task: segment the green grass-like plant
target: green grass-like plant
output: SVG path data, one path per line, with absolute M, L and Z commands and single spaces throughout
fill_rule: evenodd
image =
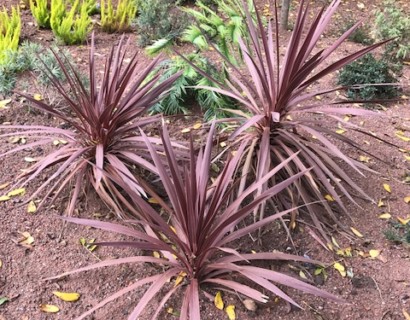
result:
M 50 23 L 52 31 L 57 38 L 59 40 L 65 44 L 71 45 L 76 44 L 80 44 L 84 42 L 91 31 L 92 27 L 92 21 L 88 14 L 88 9 L 87 3 L 76 0 L 75 1 L 69 10 L 68 3 L 64 0 L 51 0 L 51 12 Z
M 40 28 L 47 28 L 47 29 L 51 28 L 50 23 L 51 9 L 49 0 L 30 0 L 30 9 L 33 16 L 37 24 Z
M 7 10 L 3 6 L 3 10 L 0 11 L 0 65 L 6 64 L 10 55 L 10 51 L 17 51 L 18 47 L 21 29 L 21 21 L 19 9 L 16 7 L 12 7 L 10 15 Z
M 137 6 L 135 0 L 119 0 L 116 8 L 115 9 L 112 3 L 112 0 L 101 0 L 101 26 L 103 30 L 110 33 L 117 32 L 122 32 L 130 30 L 132 20 L 134 19 L 137 11 Z

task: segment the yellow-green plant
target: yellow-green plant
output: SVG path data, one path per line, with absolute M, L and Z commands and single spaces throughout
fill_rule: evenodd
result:
M 7 52 L 11 50 L 12 51 L 17 51 L 19 40 L 21 28 L 21 21 L 19 9 L 12 7 L 10 16 L 4 6 L 3 9 L 0 13 L 0 65 L 6 62 L 8 56 Z
M 30 3 L 30 9 L 33 16 L 36 21 L 37 25 L 41 28 L 45 28 L 49 29 L 50 27 L 50 23 L 51 9 L 48 0 L 30 0 L 29 5 Z
M 120 32 L 129 30 L 132 20 L 135 16 L 137 11 L 137 6 L 134 0 L 119 0 L 116 10 L 112 4 L 112 0 L 101 0 L 101 26 L 103 30 L 110 33 L 115 32 Z
M 92 28 L 91 19 L 88 14 L 88 8 L 85 2 L 80 2 L 76 0 L 69 10 L 66 0 L 51 0 L 51 12 L 50 23 L 52 31 L 57 38 L 64 43 L 70 45 L 83 43 L 86 39 Z

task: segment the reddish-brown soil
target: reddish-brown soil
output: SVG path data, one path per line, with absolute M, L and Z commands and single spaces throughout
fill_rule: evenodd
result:
M 281 227 L 274 225 L 263 237 L 262 246 L 246 238 L 239 246 L 248 250 L 277 250 L 304 255 L 324 262 L 326 266 L 327 280 L 316 276 L 312 281 L 321 288 L 337 295 L 347 301 L 343 304 L 329 302 L 291 290 L 285 289 L 304 309 L 291 308 L 280 300 L 259 306 L 256 312 L 246 311 L 236 295 L 225 295 L 225 301 L 236 305 L 237 319 L 331 320 L 348 319 L 381 320 L 394 320 L 405 319 L 403 309 L 410 313 L 410 250 L 402 245 L 396 245 L 386 239 L 383 232 L 389 228 L 389 222 L 378 218 L 381 213 L 390 212 L 393 220 L 410 217 L 410 204 L 404 203 L 404 197 L 410 195 L 410 187 L 403 183 L 403 176 L 410 173 L 410 167 L 402 152 L 377 141 L 370 141 L 370 145 L 366 144 L 363 137 L 356 136 L 357 141 L 366 149 L 383 159 L 385 163 L 370 158 L 368 165 L 379 173 L 354 178 L 358 184 L 375 200 L 383 199 L 387 207 L 379 207 L 374 203 L 358 200 L 362 208 L 350 205 L 351 220 L 342 216 L 342 222 L 357 229 L 363 234 L 362 238 L 335 232 L 334 237 L 341 248 L 352 247 L 354 257 L 342 257 L 324 249 L 301 227 L 293 233 L 294 248 Z M 44 278 L 106 259 L 138 254 L 138 252 L 99 247 L 91 253 L 78 242 L 80 238 L 103 240 L 122 240 L 116 235 L 75 225 L 64 225 L 59 218 L 66 205 L 64 196 L 55 207 L 32 214 L 27 213 L 26 206 L 18 206 L 24 200 L 24 196 L 12 201 L 0 202 L 0 297 L 7 296 L 10 301 L 0 305 L 0 320 L 53 319 L 72 320 L 103 299 L 131 282 L 158 271 L 153 265 L 125 266 L 84 273 L 52 281 L 43 281 Z M 389 105 L 386 111 L 381 111 L 379 118 L 352 118 L 353 122 L 385 139 L 409 150 L 409 144 L 394 137 L 397 130 L 410 131 L 410 111 L 408 99 Z M 57 121 L 31 111 L 14 95 L 8 109 L 0 109 L 0 123 L 58 125 Z M 141 297 L 142 290 L 130 294 L 96 312 L 90 319 L 125 319 Z M 22 158 L 26 156 L 41 156 L 42 150 L 25 150 L 21 153 L 0 160 L 0 184 L 13 181 L 19 170 L 27 165 Z M 91 194 L 82 198 L 76 214 L 82 217 L 98 217 L 103 220 L 114 221 L 116 217 Z M 343 2 L 336 18 L 338 22 L 351 18 L 361 18 L 379 5 L 379 1 L 363 0 L 364 9 L 358 8 L 356 1 L 348 0 Z M 28 10 L 22 10 L 23 20 L 23 39 L 49 45 L 53 40 L 51 32 L 37 30 Z M 103 57 L 118 39 L 118 35 L 109 35 L 96 31 L 96 52 Z M 202 312 L 204 320 L 217 319 L 227 319 L 226 315 L 203 297 Z M 51 294 L 53 290 L 80 292 L 81 298 L 76 302 L 63 302 Z M 87 66 L 87 46 L 68 47 L 80 66 Z M 180 130 L 198 120 L 198 116 L 184 120 L 172 121 L 172 131 L 182 137 Z M 271 266 L 297 278 L 303 266 L 295 265 L 291 268 L 288 264 Z M 28 247 L 17 244 L 22 232 L 29 232 L 34 238 L 33 246 Z M 47 314 L 39 310 L 39 304 L 52 304 L 60 306 L 60 312 L 56 314 Z M 405 66 L 400 81 L 405 87 L 403 95 L 410 96 L 408 89 L 410 73 L 409 67 Z M 347 41 L 333 58 L 339 57 L 361 46 Z M 343 277 L 332 267 L 335 261 L 342 263 L 351 272 L 350 277 Z M 368 253 L 372 249 L 381 250 L 381 259 L 358 256 L 358 252 Z M 337 83 L 333 74 L 317 84 L 324 87 Z M 322 44 L 331 43 L 339 26 L 334 25 L 333 32 L 328 32 Z M 177 309 L 181 303 L 177 296 L 166 306 Z M 41 182 L 37 180 L 27 188 L 27 194 L 32 193 Z M 27 90 L 33 95 L 36 91 L 32 78 L 20 79 L 34 85 Z M 344 146 L 344 151 L 355 158 L 359 158 L 359 153 Z M 1 152 L 10 146 L 5 138 L 0 143 Z M 164 311 L 160 319 L 178 319 Z M 18 4 L 18 0 L 3 0 L 2 5 Z M 384 182 L 391 186 L 391 193 L 387 193 L 383 188 Z M 141 60 L 146 61 L 142 48 L 135 47 L 141 54 Z M 314 1 L 316 5 L 324 4 L 328 1 Z M 149 319 L 149 309 L 144 319 Z M 346 136 L 355 137 L 350 131 Z M 158 303 L 159 299 L 154 299 L 153 304 Z

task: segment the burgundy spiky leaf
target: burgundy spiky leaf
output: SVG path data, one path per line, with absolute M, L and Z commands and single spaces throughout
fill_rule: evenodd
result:
M 0 157 L 26 149 L 41 145 L 50 144 L 54 141 L 65 140 L 58 149 L 49 153 L 18 177 L 16 185 L 24 186 L 52 166 L 55 170 L 27 201 L 45 192 L 40 208 L 52 194 L 52 203 L 68 186 L 73 185 L 74 189 L 71 194 L 67 210 L 72 213 L 82 188 L 87 184 L 91 185 L 100 197 L 119 214 L 122 212 L 119 207 L 119 193 L 117 187 L 106 175 L 117 176 L 131 188 L 144 195 L 144 191 L 131 168 L 135 166 L 157 173 L 150 159 L 150 155 L 144 142 L 139 134 L 139 129 L 161 120 L 160 116 L 146 116 L 146 111 L 165 95 L 179 75 L 177 74 L 160 83 L 158 82 L 159 76 L 155 71 L 160 60 L 160 56 L 144 67 L 139 64 L 136 53 L 128 59 L 126 58 L 128 43 L 123 36 L 107 56 L 102 79 L 98 79 L 99 64 L 95 61 L 95 48 L 93 35 L 89 57 L 89 89 L 84 83 L 80 75 L 66 57 L 53 52 L 68 83 L 62 83 L 52 72 L 45 62 L 44 67 L 53 87 L 62 97 L 67 110 L 63 111 L 55 108 L 45 102 L 34 99 L 31 95 L 18 93 L 31 102 L 34 107 L 64 121 L 69 128 L 65 129 L 43 126 L 0 126 L 5 132 L 0 137 L 18 136 L 22 135 L 32 137 L 38 141 L 2 153 Z M 151 138 L 154 144 L 159 138 Z

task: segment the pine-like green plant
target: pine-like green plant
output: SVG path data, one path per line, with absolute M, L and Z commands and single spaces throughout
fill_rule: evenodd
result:
M 0 65 L 7 63 L 7 57 L 9 57 L 9 53 L 6 51 L 17 51 L 19 40 L 21 28 L 21 21 L 19 9 L 16 7 L 12 7 L 10 16 L 5 8 L 0 12 Z
M 128 31 L 131 26 L 131 22 L 135 17 L 137 10 L 137 6 L 134 0 L 119 0 L 116 8 L 115 9 L 112 3 L 112 0 L 101 0 L 101 26 L 103 30 L 110 33 L 117 32 L 121 32 Z
M 146 46 L 152 44 L 153 41 L 160 39 L 173 39 L 179 36 L 186 27 L 188 22 L 186 15 L 175 7 L 174 1 L 170 0 L 142 0 L 138 2 L 138 9 L 139 13 L 136 22 L 139 35 L 138 40 L 138 44 L 145 47 Z
M 222 110 L 227 109 L 231 109 L 235 108 L 235 102 L 230 98 L 209 90 L 197 89 L 193 86 L 206 85 L 213 86 L 214 84 L 195 70 L 192 66 L 179 56 L 176 56 L 162 62 L 159 68 L 165 70 L 162 75 L 160 81 L 164 81 L 175 74 L 182 72 L 181 76 L 175 81 L 169 93 L 169 95 L 151 108 L 151 113 L 162 113 L 166 115 L 185 114 L 189 113 L 188 102 L 194 100 L 198 103 L 204 113 L 204 120 L 208 121 L 215 118 L 223 118 L 227 117 L 227 113 Z M 190 61 L 205 70 L 216 78 L 223 82 L 225 77 L 225 73 L 220 73 L 210 60 L 199 53 L 193 53 L 186 56 Z
M 51 9 L 50 4 L 48 0 L 30 0 L 30 9 L 33 16 L 37 24 L 40 28 L 45 28 L 49 29 L 51 27 L 50 24 Z
M 233 52 L 237 51 L 238 42 L 240 38 L 248 40 L 248 34 L 245 21 L 246 17 L 242 1 L 238 0 L 215 0 L 217 10 L 215 11 L 200 1 L 197 1 L 197 9 L 191 8 L 187 8 L 183 9 L 197 21 L 198 25 L 192 25 L 185 30 L 182 39 L 197 46 L 201 50 L 205 50 L 209 48 L 209 41 L 212 41 L 221 52 L 233 62 L 237 63 Z M 252 0 L 247 0 L 246 2 L 252 16 L 254 17 L 254 6 Z
M 67 2 L 63 0 L 51 0 L 51 11 L 50 24 L 53 32 L 56 37 L 65 44 L 71 45 L 74 44 L 80 44 L 85 41 L 92 28 L 91 22 L 92 22 L 88 14 L 88 7 L 86 3 L 76 0 L 72 5 L 70 10 L 68 10 Z

